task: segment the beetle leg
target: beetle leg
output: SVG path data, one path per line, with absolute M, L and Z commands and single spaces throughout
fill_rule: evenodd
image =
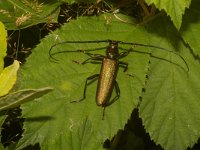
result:
M 108 103 L 103 107 L 103 111 L 102 120 L 104 120 L 105 112 L 105 108 L 113 103 L 117 100 L 119 99 L 120 95 L 120 89 L 118 84 L 116 80 L 114 84 L 115 88 L 116 96 Z
M 101 62 L 104 57 L 103 55 L 93 54 L 91 55 L 89 52 L 87 55 L 91 57 L 87 59 L 82 62 L 81 62 L 74 60 L 73 61 L 73 62 L 84 65 L 84 64 L 89 63 L 99 63 L 100 60 Z M 87 53 L 83 53 L 85 54 Z M 88 54 L 89 54 L 90 55 L 88 55 Z
M 99 57 L 103 58 L 104 56 L 105 55 L 98 54 L 94 54 L 87 52 L 83 50 L 80 50 L 78 51 L 92 58 Z
M 92 58 L 99 57 L 103 58 L 104 57 L 106 56 L 99 54 L 86 53 L 83 54 L 85 54 Z
M 120 61 L 119 64 L 120 67 L 124 68 L 124 72 L 126 72 L 128 69 L 128 64 L 129 63 Z M 131 77 L 135 77 L 134 76 L 133 74 L 129 74 L 127 73 L 125 74 Z
M 128 64 L 129 63 L 120 61 L 119 64 L 120 67 L 124 68 L 124 71 L 125 73 L 128 69 Z
M 115 101 L 119 99 L 120 95 L 120 89 L 118 84 L 116 80 L 114 84 L 115 88 L 116 96 L 108 103 L 104 106 L 106 107 L 110 105 L 115 102 Z
M 118 59 L 120 59 L 127 56 L 130 52 L 128 49 L 127 51 L 123 52 L 120 53 Z
M 99 62 L 103 60 L 102 59 L 97 57 L 98 58 L 94 57 L 90 57 L 92 58 L 89 58 L 83 61 L 84 62 L 75 61 L 77 60 L 72 60 L 73 62 L 84 65 L 84 64 L 89 63 L 101 63 Z
M 103 107 L 103 111 L 102 120 L 104 120 L 105 112 L 105 107 Z
M 115 83 L 115 90 L 117 95 L 115 97 L 112 101 L 112 103 L 116 101 L 120 96 L 120 89 L 118 84 L 116 80 Z
M 78 102 L 79 102 L 83 101 L 86 97 L 86 92 L 89 79 L 90 80 L 92 80 L 100 76 L 98 75 L 100 74 L 95 74 L 91 76 L 86 79 L 85 84 L 83 95 L 83 96 L 80 100 L 76 101 L 71 101 L 71 103 Z

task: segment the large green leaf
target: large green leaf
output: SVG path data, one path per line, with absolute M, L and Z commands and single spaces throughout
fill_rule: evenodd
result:
M 37 1 L 17 0 L 9 0 L 5 1 L 2 1 L 0 4 L 0 20 L 5 24 L 6 28 L 10 30 L 17 29 L 25 28 L 30 26 L 35 25 L 39 23 L 49 22 L 49 23 L 58 21 L 57 20 L 57 17 L 59 13 L 59 8 L 61 3 L 55 0 L 50 2 L 44 1 L 46 0 L 38 1 Z
M 200 135 L 200 108 L 199 110 L 200 102 L 200 85 L 198 84 L 200 81 L 200 75 L 199 62 L 193 56 L 180 39 L 174 28 L 168 26 L 169 23 L 163 19 L 162 24 L 160 20 L 152 25 L 150 32 L 156 31 L 158 25 L 165 27 L 163 28 L 159 28 L 159 34 L 162 36 L 167 36 L 169 45 L 172 45 L 178 49 L 188 64 L 189 68 L 189 72 L 184 71 L 182 67 L 176 67 L 181 63 L 175 61 L 173 55 L 164 56 L 169 60 L 172 60 L 172 62 L 176 62 L 176 64 L 170 64 L 164 61 L 160 61 L 154 58 L 151 59 L 151 66 L 149 70 L 147 84 L 146 82 L 145 91 L 142 96 L 143 98 L 139 110 L 140 117 L 143 119 L 143 123 L 146 129 L 149 133 L 151 138 L 157 143 L 161 144 L 166 150 L 185 150 L 188 146 L 192 147 L 193 145 L 198 139 Z M 152 37 L 150 41 L 156 41 L 163 45 L 159 40 Z
M 113 39 L 133 42 L 146 43 L 147 32 L 141 27 L 129 24 L 125 24 L 111 17 L 109 23 L 105 20 L 105 16 L 100 17 L 86 18 L 81 18 L 66 25 L 41 41 L 41 43 L 37 48 L 33 50 L 33 54 L 29 58 L 21 71 L 21 87 L 24 88 L 29 87 L 35 88 L 39 86 L 53 86 L 55 90 L 44 98 L 40 103 L 34 103 L 22 105 L 23 113 L 23 117 L 28 119 L 33 117 L 32 121 L 25 122 L 25 130 L 23 139 L 18 143 L 18 149 L 26 146 L 29 144 L 34 144 L 38 142 L 41 144 L 42 149 L 57 149 L 58 147 L 62 147 L 66 149 L 95 149 L 102 148 L 102 143 L 108 138 L 112 138 L 118 129 L 122 129 L 129 118 L 133 109 L 135 108 L 138 103 L 138 98 L 143 87 L 149 59 L 149 55 L 138 53 L 132 53 L 127 57 L 122 60 L 129 63 L 129 68 L 126 74 L 123 69 L 119 69 L 117 81 L 118 81 L 121 91 L 120 99 L 108 107 L 106 107 L 104 119 L 102 121 L 102 115 L 103 109 L 95 104 L 96 82 L 88 86 L 86 98 L 83 102 L 77 103 L 70 103 L 70 101 L 82 98 L 86 77 L 99 73 L 100 65 L 96 64 L 90 64 L 82 65 L 74 63 L 73 60 L 79 61 L 83 61 L 89 57 L 81 53 L 66 53 L 55 55 L 56 59 L 59 59 L 58 63 L 54 63 L 49 60 L 49 50 L 52 45 L 58 42 L 69 40 L 73 41 Z M 74 44 L 57 45 L 53 51 L 85 49 L 104 47 L 108 45 L 108 43 L 80 44 Z M 49 116 L 50 119 L 37 120 L 33 118 L 42 118 L 42 116 Z M 105 54 L 105 48 L 100 51 L 96 51 L 95 53 Z M 140 50 L 148 51 L 149 48 L 144 48 Z M 128 74 L 134 74 L 134 77 L 127 75 Z M 125 48 L 122 44 L 119 46 Z M 113 91 L 113 96 L 116 94 Z
M 199 93 L 198 76 L 200 75 L 198 71 L 198 65 L 188 51 L 183 45 L 181 39 L 173 36 L 177 34 L 171 26 L 170 21 L 166 21 L 166 16 L 162 16 L 148 26 L 148 30 L 142 27 L 136 25 L 123 23 L 111 16 L 103 17 L 80 18 L 67 24 L 42 40 L 21 70 L 20 83 L 21 88 L 37 88 L 43 86 L 53 86 L 55 91 L 39 99 L 40 103 L 36 102 L 29 103 L 22 105 L 23 115 L 27 120 L 24 125 L 25 129 L 23 137 L 18 144 L 18 150 L 31 144 L 40 143 L 42 149 L 81 149 L 102 149 L 103 142 L 108 138 L 112 138 L 118 129 L 122 129 L 130 116 L 132 111 L 138 104 L 138 99 L 144 86 L 147 72 L 148 71 L 149 80 L 147 80 L 146 91 L 143 95 L 143 99 L 141 103 L 140 114 L 144 122 L 145 127 L 157 144 L 161 144 L 164 148 L 176 149 L 176 144 L 181 144 L 180 149 L 185 149 L 188 145 L 192 145 L 197 139 L 199 135 L 198 120 L 200 120 L 196 114 L 200 112 L 194 105 L 198 106 L 197 98 Z M 100 66 L 97 64 L 90 64 L 80 65 L 72 61 L 84 61 L 89 57 L 79 52 L 60 53 L 54 56 L 59 61 L 55 63 L 49 60 L 49 50 L 52 45 L 59 42 L 68 41 L 105 40 L 105 39 L 120 40 L 128 42 L 134 42 L 157 45 L 171 50 L 175 50 L 183 56 L 189 65 L 190 70 L 188 74 L 186 65 L 179 55 L 146 47 L 134 47 L 134 49 L 142 53 L 131 53 L 122 60 L 129 63 L 129 68 L 126 74 L 123 69 L 119 69 L 117 78 L 121 91 L 120 99 L 106 108 L 105 113 L 104 120 L 102 120 L 102 108 L 95 104 L 95 91 L 97 82 L 94 82 L 88 86 L 85 100 L 79 103 L 70 103 L 70 101 L 77 100 L 82 98 L 85 81 L 88 76 L 99 73 Z M 59 45 L 52 50 L 53 52 L 70 51 L 80 49 L 87 50 L 93 48 L 105 47 L 109 43 L 80 43 L 72 44 Z M 154 53 L 149 67 L 150 56 L 141 52 L 148 52 L 151 49 Z M 191 131 L 193 128 L 193 135 L 178 139 L 181 135 Z M 183 116 L 188 119 L 189 123 L 181 120 Z M 122 48 L 130 48 L 131 46 L 118 45 Z M 196 87 L 196 93 L 189 89 Z M 162 120 L 167 120 L 163 128 Z M 192 106 L 186 109 L 189 101 Z M 194 109 L 195 115 L 186 112 L 188 111 L 193 112 Z M 105 53 L 99 50 L 93 53 Z M 194 117 L 196 121 L 187 118 Z M 173 112 L 175 115 L 167 116 Z M 157 27 L 162 25 L 162 29 Z M 156 94 L 159 97 L 155 98 Z M 156 118 L 153 114 L 152 113 L 156 114 Z M 166 79 L 164 83 L 163 79 Z
M 182 16 L 184 13 L 186 8 L 189 8 L 191 1 L 192 0 L 145 0 L 149 5 L 151 4 L 155 4 L 156 7 L 160 10 L 164 9 L 166 12 L 171 18 L 171 19 L 176 27 L 179 29 L 180 29 L 182 22 Z

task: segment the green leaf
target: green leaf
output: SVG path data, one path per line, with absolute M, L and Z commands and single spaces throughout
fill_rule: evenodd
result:
M 53 22 L 57 22 L 57 17 L 59 13 L 59 9 L 61 4 L 62 3 L 55 0 L 50 2 L 44 1 L 46 0 L 38 1 L 37 1 L 17 0 L 7 0 L 9 1 L 4 1 L 0 3 L 0 20 L 5 24 L 6 28 L 10 30 L 26 28 L 40 23 L 49 22 L 49 23 Z
M 200 56 L 200 46 L 199 42 L 200 28 L 200 11 L 198 6 L 200 5 L 200 1 L 198 0 L 193 0 L 191 4 L 191 6 L 189 10 L 188 10 L 184 16 L 183 21 L 183 25 L 180 31 L 181 31 L 182 36 L 184 41 L 190 46 L 194 54 Z
M 16 59 L 13 64 L 5 68 L 0 75 L 0 97 L 5 95 L 11 90 L 14 85 L 16 81 L 17 76 L 17 72 L 19 68 L 19 66 L 20 66 L 18 61 Z
M 26 102 L 31 101 L 44 95 L 52 91 L 53 89 L 49 87 L 44 87 L 46 88 L 34 89 L 26 89 L 14 92 L 11 93 L 3 97 L 0 97 L 0 111 L 16 107 Z
M 7 44 L 6 39 L 7 41 L 6 37 L 7 39 L 7 31 L 6 31 L 3 23 L 1 21 L 0 23 L 0 34 L 1 32 L 0 37 L 0 73 L 1 73 L 4 67 L 4 58 L 6 55 Z
M 104 121 L 102 118 L 103 109 L 95 104 L 95 97 L 97 81 L 87 87 L 86 99 L 79 103 L 70 103 L 70 101 L 79 100 L 83 95 L 84 86 L 86 78 L 94 74 L 98 74 L 100 69 L 100 65 L 88 63 L 84 65 L 74 63 L 73 60 L 80 61 L 84 61 L 89 57 L 84 54 L 79 52 L 71 53 L 65 53 L 54 56 L 59 60 L 57 63 L 51 62 L 48 55 L 51 46 L 56 43 L 68 40 L 73 41 L 96 40 L 110 39 L 131 42 L 147 43 L 146 39 L 148 33 L 141 27 L 121 22 L 110 15 L 98 17 L 80 18 L 76 21 L 72 21 L 45 38 L 37 47 L 24 65 L 21 71 L 21 78 L 19 79 L 22 88 L 30 87 L 35 88 L 42 86 L 53 86 L 55 91 L 45 96 L 45 101 L 42 97 L 40 103 L 34 102 L 22 106 L 23 112 L 23 117 L 27 118 L 32 120 L 24 123 L 25 130 L 23 138 L 18 144 L 18 150 L 30 144 L 40 143 L 42 149 L 57 149 L 58 147 L 68 149 L 102 149 L 103 142 L 108 138 L 112 138 L 116 133 L 118 129 L 122 129 L 131 115 L 133 109 L 137 106 L 139 97 L 143 86 L 148 65 L 149 54 L 131 53 L 121 61 L 129 62 L 129 69 L 125 74 L 122 68 L 119 69 L 117 79 L 121 92 L 120 98 L 105 109 Z M 53 53 L 65 50 L 92 49 L 103 47 L 103 49 L 93 52 L 98 54 L 100 53 L 104 55 L 108 43 L 97 43 L 91 44 L 87 43 L 73 44 L 69 44 L 59 45 L 53 49 Z M 148 52 L 149 48 L 144 48 L 136 47 L 137 50 Z M 119 45 L 123 48 L 129 48 L 132 46 L 127 46 Z M 104 18 L 110 18 L 109 22 Z M 117 94 L 113 91 L 113 97 Z M 133 77 L 126 74 L 131 74 L 135 77 Z
M 186 8 L 189 8 L 191 1 L 192 0 L 145 0 L 147 4 L 152 5 L 150 4 L 155 4 L 156 7 L 160 10 L 164 9 L 166 12 L 171 18 L 171 19 L 178 30 L 179 29 L 180 29 L 182 22 L 182 16 L 184 13 Z
M 174 63 L 168 63 L 165 61 L 161 61 L 152 57 L 151 64 L 148 75 L 148 79 L 145 87 L 145 91 L 142 96 L 143 98 L 141 104 L 139 108 L 139 113 L 145 127 L 150 136 L 156 143 L 161 145 L 164 149 L 168 150 L 174 149 L 183 150 L 187 149 L 188 146 L 192 147 L 197 141 L 200 136 L 200 108 L 199 110 L 200 102 L 199 98 L 200 96 L 200 84 L 199 86 L 200 78 L 200 74 L 199 63 L 185 46 L 179 37 L 177 32 L 173 27 L 169 26 L 169 22 L 164 19 L 163 17 L 163 21 L 154 21 L 151 26 L 150 32 L 158 30 L 157 25 L 165 27 L 163 28 L 159 28 L 159 32 L 160 36 L 166 36 L 169 40 L 165 42 L 172 46 L 176 47 L 176 48 L 180 53 L 186 61 L 189 67 L 189 72 L 184 71 L 183 67 L 180 62 L 175 59 L 173 54 L 167 55 L 166 54 L 165 59 L 172 61 Z M 157 41 L 161 45 L 163 45 L 159 39 L 152 37 L 150 41 Z

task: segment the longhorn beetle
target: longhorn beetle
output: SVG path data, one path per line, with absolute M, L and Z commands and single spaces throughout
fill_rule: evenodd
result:
M 117 100 L 120 96 L 120 89 L 116 80 L 118 70 L 119 66 L 124 68 L 124 73 L 128 68 L 128 63 L 126 62 L 120 61 L 118 60 L 126 56 L 131 52 L 133 52 L 133 50 L 131 49 L 127 49 L 124 51 L 120 53 L 119 54 L 118 45 L 119 44 L 134 45 L 139 46 L 150 47 L 169 52 L 179 56 L 183 61 L 187 67 L 187 71 L 189 71 L 189 69 L 188 65 L 183 57 L 173 51 L 160 47 L 152 45 L 141 44 L 137 43 L 132 43 L 113 40 L 101 40 L 99 41 L 68 41 L 55 44 L 51 47 L 49 51 L 49 55 L 51 59 L 56 60 L 58 60 L 53 57 L 53 55 L 64 52 L 73 52 L 71 51 L 66 51 L 51 53 L 53 48 L 59 44 L 74 43 L 96 43 L 109 42 L 109 44 L 106 51 L 106 55 L 96 54 L 89 53 L 83 50 L 77 50 L 77 52 L 82 52 L 90 57 L 81 63 L 81 64 L 85 64 L 89 61 L 97 62 L 102 61 L 100 73 L 99 74 L 95 74 L 91 76 L 86 79 L 85 84 L 83 95 L 83 96 L 80 100 L 71 102 L 79 102 L 85 99 L 86 97 L 86 93 L 87 85 L 89 80 L 97 79 L 98 77 L 98 82 L 96 94 L 96 104 L 104 108 L 103 111 L 103 119 L 104 117 L 105 107 L 111 104 Z M 116 96 L 110 101 L 110 100 L 114 87 L 116 92 Z

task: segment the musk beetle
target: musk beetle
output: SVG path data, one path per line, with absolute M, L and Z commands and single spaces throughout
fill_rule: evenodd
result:
M 77 50 L 77 52 L 81 52 L 89 56 L 89 58 L 82 62 L 81 63 L 81 64 L 85 64 L 90 61 L 95 62 L 101 62 L 101 69 L 99 74 L 95 74 L 91 76 L 86 79 L 85 84 L 83 95 L 82 99 L 75 101 L 71 101 L 74 102 L 79 102 L 85 99 L 86 97 L 86 91 L 88 83 L 89 80 L 93 80 L 98 78 L 98 83 L 96 93 L 96 104 L 104 108 L 103 111 L 103 119 L 104 117 L 105 107 L 111 104 L 117 100 L 120 96 L 120 89 L 116 80 L 117 74 L 119 67 L 125 68 L 124 69 L 124 73 L 128 68 L 128 62 L 118 61 L 122 58 L 127 56 L 130 52 L 134 52 L 134 50 L 132 49 L 122 49 L 125 51 L 119 52 L 118 47 L 119 44 L 131 45 L 136 46 L 140 46 L 149 47 L 173 53 L 181 58 L 185 64 L 187 68 L 187 71 L 189 71 L 189 68 L 187 63 L 183 57 L 177 53 L 173 51 L 160 47 L 152 45 L 143 44 L 127 42 L 112 40 L 101 40 L 99 41 L 68 41 L 54 44 L 50 49 L 49 51 L 49 55 L 52 60 L 56 61 L 57 59 L 54 58 L 53 55 L 63 52 L 58 52 L 52 53 L 52 49 L 59 44 L 76 43 L 103 43 L 108 42 L 109 44 L 106 51 L 106 55 L 105 56 L 100 54 L 93 54 L 86 51 L 88 50 Z M 111 100 L 110 101 L 114 87 L 116 92 L 116 96 Z M 71 51 L 63 51 L 66 52 L 73 52 Z

